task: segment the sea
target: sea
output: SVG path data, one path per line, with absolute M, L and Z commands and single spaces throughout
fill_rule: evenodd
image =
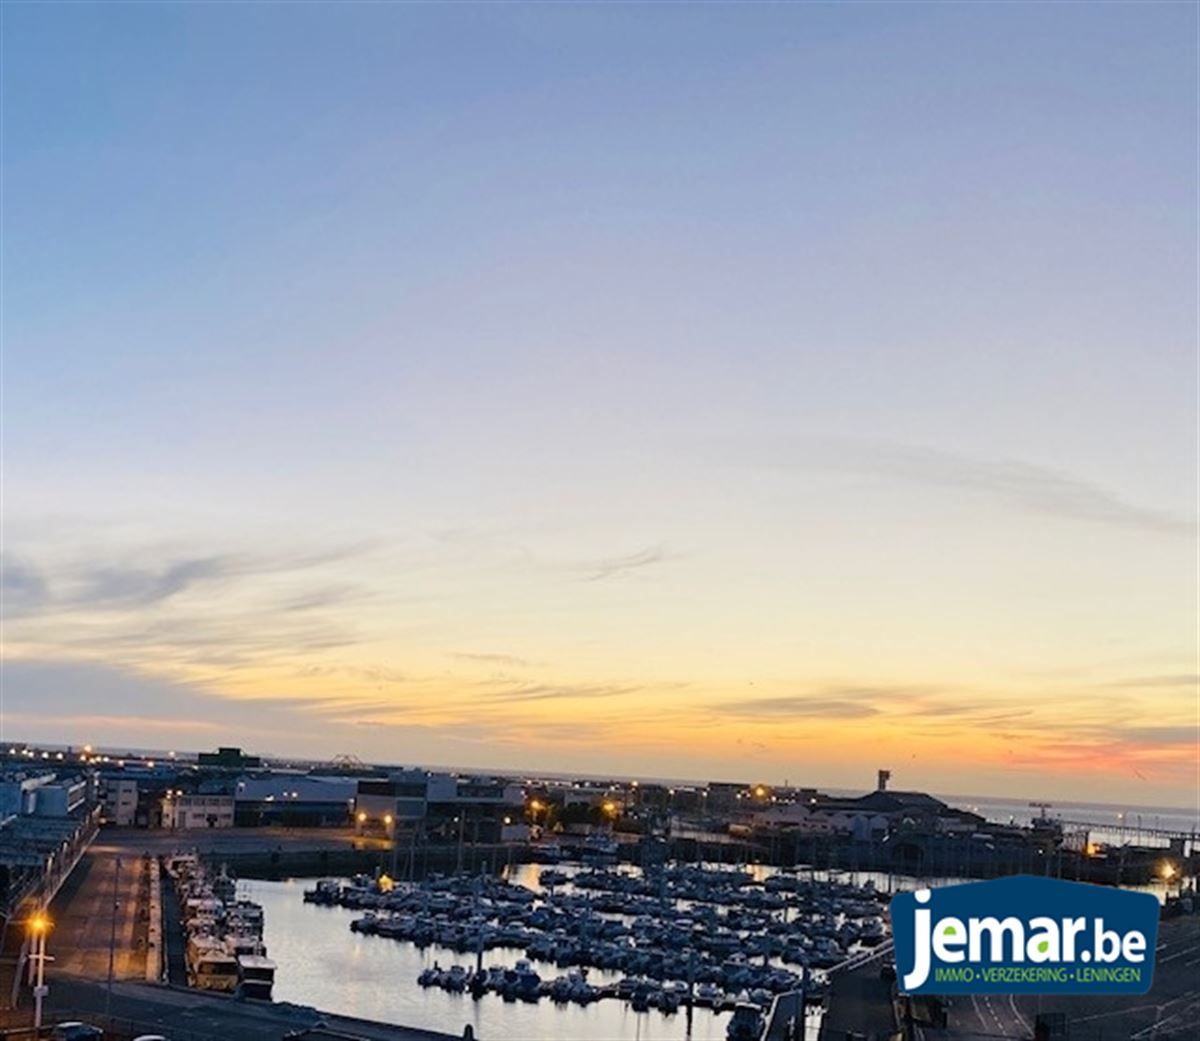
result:
M 1026 825 L 1044 813 L 1069 825 L 1086 827 L 1096 841 L 1122 844 L 1129 843 L 1151 846 L 1168 844 L 1167 832 L 1200 836 L 1200 807 L 1144 806 L 1113 803 L 1065 802 L 1044 803 L 989 797 L 963 796 L 938 796 L 952 806 L 978 813 L 990 821 Z

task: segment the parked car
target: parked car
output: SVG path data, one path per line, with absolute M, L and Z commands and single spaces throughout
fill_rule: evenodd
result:
M 56 1025 L 51 1034 L 52 1041 L 102 1041 L 104 1034 L 102 1029 L 93 1025 L 77 1021 L 69 1021 Z

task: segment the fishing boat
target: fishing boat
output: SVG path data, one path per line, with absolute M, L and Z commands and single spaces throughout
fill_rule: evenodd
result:
M 276 965 L 274 961 L 262 955 L 254 954 L 244 954 L 237 957 L 237 962 L 239 979 L 238 992 L 244 998 L 267 1001 L 271 1000 Z
M 230 992 L 236 990 L 239 982 L 238 959 L 228 952 L 223 942 L 214 936 L 194 935 L 189 938 L 186 953 L 186 960 L 189 983 L 199 989 Z

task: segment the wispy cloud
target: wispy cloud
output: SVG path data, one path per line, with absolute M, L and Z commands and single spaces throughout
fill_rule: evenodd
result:
M 26 558 L 6 553 L 0 559 L 0 582 L 9 614 L 46 614 L 77 611 L 124 611 L 153 606 L 195 589 L 233 581 L 309 572 L 371 552 L 375 543 L 358 543 L 317 552 L 286 554 L 234 553 L 167 557 L 154 563 L 155 551 L 150 548 L 141 552 L 142 563 L 81 561 L 49 568 L 39 566 Z M 345 585 L 336 588 L 339 596 L 345 597 L 351 588 Z M 328 597 L 333 586 L 310 592 Z
M 969 493 L 988 495 L 1023 509 L 1069 519 L 1167 534 L 1194 537 L 1197 531 L 1196 519 L 1131 502 L 1116 492 L 1057 469 L 1022 461 L 981 458 L 922 447 L 861 441 L 816 439 L 799 443 L 788 463 L 843 472 L 859 473 Z
M 804 695 L 765 697 L 725 701 L 709 706 L 720 713 L 745 719 L 808 719 L 819 718 L 835 720 L 860 719 L 878 715 L 881 710 L 864 701 L 812 697 Z
M 199 583 L 229 576 L 239 570 L 235 558 L 220 557 L 177 560 L 157 569 L 110 566 L 88 569 L 72 593 L 76 605 L 102 609 L 107 608 L 146 607 L 167 599 Z
M 0 555 L 0 592 L 3 596 L 6 614 L 20 613 L 35 609 L 45 601 L 48 595 L 46 580 L 40 571 L 30 562 L 16 557 L 11 554 Z
M 636 685 L 604 684 L 576 684 L 524 683 L 507 686 L 482 696 L 484 700 L 495 702 L 528 702 L 561 700 L 569 702 L 612 698 L 637 693 L 641 688 Z
M 582 581 L 595 582 L 638 571 L 660 563 L 667 559 L 667 554 L 663 546 L 652 546 L 627 555 L 577 563 L 570 566 L 570 570 L 577 573 Z
M 312 550 L 261 552 L 180 553 L 153 546 L 142 549 L 134 562 L 129 551 L 107 551 L 99 545 L 71 559 L 51 552 L 49 564 L 40 563 L 31 555 L 6 552 L 0 560 L 0 577 L 8 643 L 15 654 L 25 657 L 87 657 L 135 667 L 159 662 L 172 668 L 194 666 L 231 669 L 285 656 L 298 657 L 353 645 L 359 638 L 342 606 L 375 595 L 371 587 L 345 581 L 343 565 L 376 551 L 378 542 L 357 542 Z
M 500 653 L 451 652 L 450 657 L 456 660 L 466 662 L 520 668 L 526 668 L 534 665 L 530 660 L 518 656 Z

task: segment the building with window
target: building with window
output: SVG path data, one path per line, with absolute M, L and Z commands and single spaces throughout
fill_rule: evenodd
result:
M 139 785 L 136 779 L 111 776 L 103 779 L 103 819 L 105 823 L 123 827 L 134 825 L 138 809 Z
M 181 830 L 197 828 L 224 828 L 233 826 L 235 805 L 233 796 L 227 795 L 199 793 L 193 794 L 169 792 L 161 800 L 162 818 L 162 827 L 169 829 Z
M 285 773 L 274 773 L 260 776 L 246 776 L 239 778 L 233 789 L 236 821 L 241 827 L 276 824 L 291 826 L 341 826 L 351 822 L 360 779 L 352 777 L 330 777 Z
M 386 780 L 358 780 L 354 806 L 355 825 L 360 832 L 389 834 L 397 829 L 418 828 L 430 835 L 454 835 L 461 831 L 473 841 L 496 841 L 506 827 L 511 827 L 524 809 L 524 792 L 520 785 L 509 780 L 483 777 L 465 777 L 416 769 L 393 772 Z

